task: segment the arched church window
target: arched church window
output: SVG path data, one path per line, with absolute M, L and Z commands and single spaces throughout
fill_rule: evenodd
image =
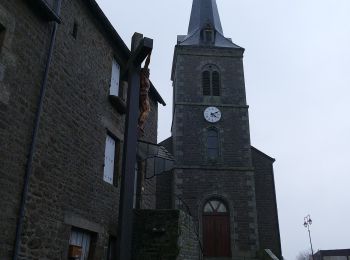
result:
M 212 95 L 215 96 L 220 96 L 220 76 L 218 71 L 213 71 L 212 74 Z
M 221 86 L 220 81 L 221 83 L 220 75 L 219 71 L 217 67 L 213 65 L 207 65 L 202 73 L 202 81 L 203 95 L 206 96 L 220 96 L 220 90 Z
M 202 75 L 203 94 L 203 95 L 208 96 L 210 95 L 210 72 L 208 71 L 204 71 Z
M 216 200 L 209 200 L 205 205 L 203 211 L 205 213 L 227 213 L 228 211 L 225 205 L 222 201 Z
M 207 154 L 209 159 L 217 159 L 219 155 L 219 148 L 218 135 L 218 131 L 215 129 L 209 129 L 207 133 Z

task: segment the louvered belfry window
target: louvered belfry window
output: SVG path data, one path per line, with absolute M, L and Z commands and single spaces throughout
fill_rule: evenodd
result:
M 218 71 L 213 71 L 212 74 L 212 95 L 215 96 L 220 96 L 220 76 Z
M 208 71 L 204 71 L 202 75 L 203 94 L 203 95 L 208 96 L 210 95 L 210 72 Z
M 202 73 L 202 81 L 203 95 L 206 96 L 220 96 L 220 74 L 218 70 L 215 66 L 211 65 L 208 65 Z

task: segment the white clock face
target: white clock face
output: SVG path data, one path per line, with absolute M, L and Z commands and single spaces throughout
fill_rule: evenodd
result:
M 218 108 L 214 107 L 207 107 L 204 111 L 204 118 L 209 122 L 213 123 L 218 122 L 221 118 L 221 112 Z

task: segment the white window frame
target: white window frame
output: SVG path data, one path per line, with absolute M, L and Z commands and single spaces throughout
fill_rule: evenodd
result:
M 111 81 L 110 86 L 110 95 L 117 96 L 119 96 L 120 88 L 120 66 L 116 60 L 117 59 L 113 58 L 112 63 Z
M 116 139 L 110 135 L 108 133 L 106 137 L 105 152 L 104 171 L 103 175 L 103 179 L 104 181 L 113 185 L 114 183 L 115 164 L 116 152 Z
M 89 256 L 91 241 L 91 233 L 82 229 L 72 228 L 70 238 L 69 245 L 77 246 L 81 247 L 82 251 L 82 254 L 80 258 L 79 259 L 83 260 L 87 260 Z

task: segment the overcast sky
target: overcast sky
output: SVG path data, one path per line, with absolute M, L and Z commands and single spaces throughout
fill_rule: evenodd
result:
M 309 249 L 308 232 L 303 226 L 303 217 L 310 213 L 313 220 L 311 232 L 314 250 L 327 249 L 350 248 L 350 176 L 349 171 L 350 151 L 350 116 L 350 0 L 217 0 L 225 37 L 231 37 L 234 43 L 246 49 L 244 61 L 252 145 L 276 159 L 274 166 L 283 256 L 289 260 L 295 259 L 299 252 Z M 151 66 L 151 79 L 166 102 L 168 107 L 159 109 L 159 142 L 170 136 L 172 91 L 170 76 L 174 45 L 178 34 L 186 34 L 189 20 L 192 0 L 150 0 L 146 1 L 134 0 L 121 1 L 97 0 L 101 7 L 125 42 L 130 46 L 130 38 L 135 31 L 154 39 L 154 48 Z

